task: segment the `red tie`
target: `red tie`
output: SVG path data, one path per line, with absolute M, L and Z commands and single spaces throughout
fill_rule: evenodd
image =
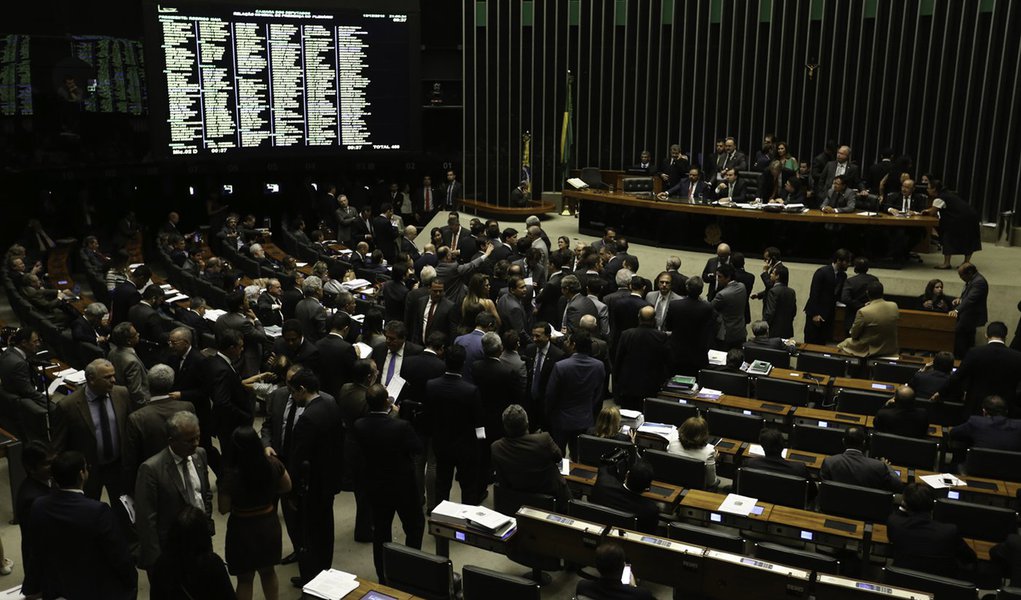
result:
M 454 232 L 452 239 L 451 248 L 451 250 L 457 250 L 458 237 L 459 237 L 460 230 L 459 229 Z
M 430 188 L 425 188 L 425 194 L 424 209 L 426 212 L 431 211 L 432 206 L 431 197 L 431 192 Z

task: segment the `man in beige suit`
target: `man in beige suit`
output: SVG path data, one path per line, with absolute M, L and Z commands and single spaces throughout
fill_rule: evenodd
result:
M 899 309 L 895 303 L 883 299 L 884 290 L 881 282 L 875 281 L 869 284 L 867 290 L 868 303 L 859 310 L 850 331 L 850 336 L 839 344 L 839 348 L 846 353 L 859 357 L 894 356 L 899 353 L 897 322 L 899 318 Z

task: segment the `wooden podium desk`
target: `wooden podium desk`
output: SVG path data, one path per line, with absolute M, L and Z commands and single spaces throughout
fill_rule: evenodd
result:
M 578 490 L 587 495 L 594 486 L 598 472 L 598 467 L 571 462 L 569 473 L 565 478 L 572 489 Z M 671 508 L 668 512 L 672 513 L 678 502 L 682 492 L 682 487 L 654 480 L 649 490 L 643 493 L 644 497 L 666 505 Z
M 373 582 L 360 577 L 356 577 L 356 581 L 360 584 L 357 588 L 344 597 L 344 600 L 359 600 L 370 592 L 376 592 L 400 600 L 423 600 L 422 598 L 384 585 L 379 583 Z M 302 593 L 300 600 L 319 600 L 318 596 Z
M 744 414 L 762 417 L 766 422 L 787 425 L 795 407 L 790 405 L 733 395 L 725 394 L 717 398 L 703 398 L 698 396 L 663 390 L 657 396 L 666 399 L 696 406 L 700 409 L 707 409 L 716 408 Z
M 427 532 L 434 536 L 436 554 L 445 557 L 449 557 L 449 541 L 454 541 L 499 554 L 506 554 L 508 545 L 516 532 L 512 532 L 503 538 L 488 534 L 469 527 L 460 519 L 454 519 L 441 516 L 430 516 L 427 520 Z
M 808 425 L 841 429 L 846 429 L 853 426 L 866 427 L 869 416 L 852 413 L 804 407 L 796 407 L 793 414 L 793 420 L 795 424 Z
M 718 511 L 719 507 L 727 495 L 701 490 L 686 490 L 683 498 L 680 503 L 678 513 L 684 519 L 701 524 L 719 524 L 764 533 L 768 530 L 768 523 L 771 513 L 777 506 L 763 502 L 757 502 L 751 514 L 744 516 Z

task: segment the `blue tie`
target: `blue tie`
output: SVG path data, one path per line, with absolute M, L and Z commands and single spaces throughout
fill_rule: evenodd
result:
M 532 395 L 533 399 L 538 398 L 539 394 L 539 390 L 540 378 L 544 355 L 542 351 L 537 349 L 535 364 L 533 372 L 532 390 Z
M 395 372 L 395 367 L 398 353 L 391 351 L 391 359 L 387 371 L 385 383 L 388 386 Z

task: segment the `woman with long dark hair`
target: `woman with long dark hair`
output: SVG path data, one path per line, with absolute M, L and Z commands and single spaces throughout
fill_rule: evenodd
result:
M 199 600 L 233 600 L 237 598 L 223 561 L 213 550 L 208 518 L 204 511 L 192 506 L 187 506 L 181 510 L 170 527 L 167 540 L 157 561 L 149 573 L 150 589 L 149 600 L 177 600 L 186 599 Z
M 278 583 L 275 567 L 282 556 L 281 528 L 277 510 L 278 498 L 291 490 L 291 482 L 285 468 L 275 457 L 266 454 L 258 434 L 250 425 L 234 430 L 231 441 L 235 448 L 235 463 L 219 484 L 218 507 L 221 514 L 230 513 L 227 525 L 225 552 L 230 574 L 237 577 L 237 597 L 241 600 L 249 600 L 253 597 L 254 577 L 258 572 L 265 599 L 272 600 L 278 599 Z

